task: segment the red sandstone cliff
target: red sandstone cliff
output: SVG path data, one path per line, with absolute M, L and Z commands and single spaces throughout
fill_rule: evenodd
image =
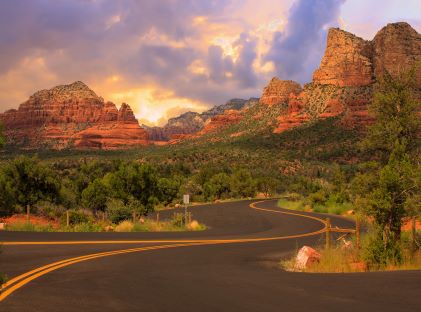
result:
M 18 109 L 9 110 L 0 115 L 0 121 L 4 124 L 6 137 L 9 143 L 28 148 L 34 148 L 47 147 L 56 149 L 67 148 L 82 148 L 115 149 L 148 144 L 147 133 L 139 125 L 129 105 L 123 103 L 119 109 L 111 102 L 105 102 L 83 83 L 79 81 L 68 85 L 57 86 L 49 90 L 43 90 L 35 93 L 25 102 L 20 105 Z
M 299 94 L 290 94 L 287 101 L 288 107 L 285 113 L 278 118 L 278 125 L 274 131 L 278 133 L 300 125 L 312 119 L 332 117 L 342 115 L 341 123 L 349 127 L 361 127 L 373 121 L 368 111 L 368 105 L 373 97 L 374 83 L 381 79 L 386 70 L 393 75 L 403 70 L 407 70 L 414 66 L 418 65 L 416 74 L 417 80 L 417 85 L 421 90 L 421 36 L 408 23 L 394 23 L 386 26 L 378 32 L 372 41 L 366 41 L 354 35 L 342 30 L 334 28 L 329 30 L 326 49 L 319 68 L 314 72 L 313 81 L 305 86 Z M 285 102 L 285 95 L 280 95 L 277 100 Z M 263 93 L 262 97 L 267 93 L 267 89 L 273 82 L 271 81 Z M 277 102 L 276 98 L 271 100 Z

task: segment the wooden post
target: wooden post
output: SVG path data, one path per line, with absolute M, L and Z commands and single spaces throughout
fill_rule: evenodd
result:
M 417 245 L 416 238 L 417 238 L 416 231 L 416 217 L 413 217 L 412 219 L 411 230 L 412 238 L 411 236 L 412 242 L 412 250 L 414 253 L 417 249 Z
M 356 248 L 359 249 L 360 249 L 360 222 L 358 218 L 356 221 Z
M 67 209 L 66 212 L 66 224 L 68 228 L 70 224 L 70 222 L 69 212 Z
M 27 216 L 26 215 L 27 222 L 30 222 L 30 205 L 28 204 L 26 208 L 26 212 Z
M 132 213 L 133 223 L 136 223 L 136 213 L 134 210 Z
M 331 243 L 331 236 L 330 238 L 331 227 L 330 218 L 327 218 L 326 221 L 326 243 L 325 241 L 326 245 L 326 249 L 330 249 Z
M 157 212 L 156 216 L 156 220 L 157 224 L 159 224 L 160 218 L 159 212 Z

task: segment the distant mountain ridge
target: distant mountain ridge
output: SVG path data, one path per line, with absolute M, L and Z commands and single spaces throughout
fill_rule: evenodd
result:
M 149 127 L 146 125 L 141 125 L 148 132 L 150 140 L 155 141 L 169 141 L 173 139 L 177 139 L 181 136 L 193 134 L 202 130 L 210 122 L 212 118 L 223 113 L 228 110 L 242 110 L 250 107 L 258 103 L 259 99 L 257 98 L 251 98 L 247 100 L 241 99 L 232 99 L 224 104 L 215 106 L 207 111 L 201 113 L 193 112 L 188 112 L 184 113 L 179 116 L 169 119 L 166 125 L 162 127 Z

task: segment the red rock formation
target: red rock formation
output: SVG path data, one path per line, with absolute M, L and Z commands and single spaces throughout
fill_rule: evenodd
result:
M 223 129 L 230 125 L 236 124 L 236 123 L 240 122 L 243 117 L 243 115 L 242 111 L 236 110 L 225 110 L 223 114 L 217 115 L 211 118 L 205 125 L 203 129 L 199 132 L 196 134 L 199 136 L 209 133 L 217 131 L 221 129 Z
M 288 99 L 291 94 L 298 95 L 301 91 L 301 86 L 299 83 L 289 80 L 281 80 L 275 76 L 264 89 L 262 95 L 260 99 L 260 103 L 268 105 L 273 105 L 285 103 Z
M 399 23 L 389 24 L 376 34 L 372 43 L 374 52 L 374 69 L 375 75 L 379 80 L 384 74 L 385 70 L 393 74 L 403 70 L 407 70 L 413 66 L 418 65 L 416 74 L 417 80 L 417 84 L 421 89 L 421 35 L 408 24 L 404 22 Z
M 335 28 L 329 30 L 326 50 L 319 69 L 314 72 L 313 79 L 314 83 L 335 85 L 340 86 L 359 86 L 371 84 L 373 81 L 373 69 L 371 61 L 372 54 L 371 43 L 345 31 Z
M 123 103 L 119 110 L 110 102 L 104 103 L 103 99 L 99 97 L 82 82 L 76 82 L 69 85 L 58 86 L 51 89 L 37 92 L 33 95 L 16 110 L 9 110 L 0 115 L 0 119 L 5 127 L 5 134 L 9 142 L 28 148 L 48 147 L 53 148 L 64 148 L 68 147 L 112 149 L 138 145 L 148 144 L 147 134 L 139 125 L 129 105 Z
M 278 118 L 279 123 L 274 132 L 278 133 L 300 125 L 310 119 L 342 116 L 340 123 L 348 127 L 363 129 L 365 125 L 370 124 L 373 120 L 368 111 L 368 104 L 372 101 L 374 82 L 378 81 L 384 74 L 386 70 L 393 75 L 402 70 L 407 70 L 415 65 L 420 64 L 416 71 L 417 85 L 421 90 L 421 36 L 408 23 L 397 23 L 388 25 L 378 32 L 373 41 L 366 41 L 354 35 L 338 29 L 330 29 L 328 34 L 327 47 L 320 66 L 313 75 L 313 82 L 306 85 L 300 94 L 288 96 L 288 109 L 285 114 Z M 278 101 L 284 101 L 284 97 L 280 96 Z M 276 102 L 276 98 L 270 100 Z
M 209 119 L 204 125 L 203 129 L 193 134 L 176 134 L 172 135 L 169 144 L 176 144 L 183 140 L 192 139 L 198 138 L 207 134 L 216 132 L 227 128 L 228 126 L 239 123 L 242 119 L 244 115 L 243 114 L 248 108 L 241 110 L 235 110 L 233 109 L 229 110 L 225 110 L 222 114 L 216 115 Z

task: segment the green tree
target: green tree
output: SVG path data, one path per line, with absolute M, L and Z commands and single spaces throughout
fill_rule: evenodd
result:
M 106 175 L 103 180 L 105 185 L 107 185 L 111 193 L 111 197 L 121 199 L 126 205 L 131 200 L 136 200 L 143 208 L 144 214 L 146 214 L 153 211 L 155 206 L 159 201 L 158 177 L 155 169 L 151 165 L 132 162 L 122 163 L 117 171 Z
M 230 192 L 230 182 L 229 184 L 230 177 L 225 173 L 219 173 L 215 175 L 209 180 L 209 181 L 205 183 L 204 188 L 204 195 L 206 200 L 220 199 L 228 196 Z
M 265 197 L 268 197 L 274 194 L 276 191 L 278 184 L 278 180 L 274 178 L 269 176 L 264 176 L 266 177 L 262 177 L 257 180 L 257 185 L 258 191 L 263 193 Z
M 158 181 L 157 185 L 159 192 L 159 199 L 164 205 L 168 205 L 169 204 L 175 199 L 179 196 L 180 184 L 180 180 L 178 179 L 160 178 Z
M 397 146 L 390 157 L 389 162 L 380 170 L 375 188 L 369 195 L 368 205 L 366 207 L 366 213 L 374 218 L 383 231 L 383 241 L 386 246 L 389 240 L 396 241 L 400 239 L 402 220 L 407 214 L 406 206 L 411 193 L 415 186 L 413 180 L 414 168 L 410 161 L 408 155 L 404 153 L 404 147 Z
M 82 195 L 82 202 L 85 207 L 91 210 L 96 214 L 99 211 L 105 211 L 107 202 L 110 192 L 108 188 L 101 179 L 95 179 L 93 182 L 89 183 L 88 187 L 83 190 Z
M 256 193 L 256 182 L 251 175 L 250 171 L 243 169 L 241 169 L 233 173 L 230 180 L 230 185 L 231 191 L 234 197 L 254 197 Z
M 373 250 L 376 250 L 374 260 L 393 258 L 389 260 L 399 260 L 400 256 L 398 243 L 400 239 L 401 227 L 403 218 L 410 215 L 410 208 L 412 200 L 419 190 L 418 180 L 414 177 L 419 167 L 419 153 L 417 134 L 420 130 L 420 122 L 417 112 L 419 104 L 415 96 L 415 70 L 405 73 L 401 73 L 393 77 L 389 74 L 385 75 L 384 79 L 379 85 L 373 103 L 370 108 L 375 118 L 374 124 L 369 127 L 367 135 L 362 145 L 369 150 L 373 150 L 380 161 L 380 169 L 358 176 L 359 181 L 353 184 L 359 186 L 364 204 L 363 212 L 374 218 L 380 234 L 376 238 L 382 241 L 382 244 L 372 243 Z M 364 190 L 361 186 L 368 187 Z
M 415 67 L 411 70 L 406 72 L 401 72 L 393 76 L 387 72 L 382 81 L 377 86 L 377 90 L 374 96 L 373 102 L 369 108 L 375 119 L 375 123 L 368 128 L 367 136 L 362 143 L 364 149 L 376 152 L 381 159 L 383 163 L 387 163 L 392 152 L 395 149 L 396 143 L 404 147 L 406 153 L 410 154 L 410 156 L 419 156 L 419 139 L 418 134 L 420 130 L 420 119 L 418 113 L 418 109 L 420 105 L 419 101 L 416 95 L 416 90 Z
M 1 168 L 0 178 L 1 202 L 0 204 L 3 212 L 9 213 L 14 211 L 14 207 L 18 206 L 31 208 L 35 204 L 40 201 L 58 202 L 61 185 L 56 175 L 50 168 L 45 165 L 41 164 L 37 158 L 32 158 L 21 156 L 9 162 Z

